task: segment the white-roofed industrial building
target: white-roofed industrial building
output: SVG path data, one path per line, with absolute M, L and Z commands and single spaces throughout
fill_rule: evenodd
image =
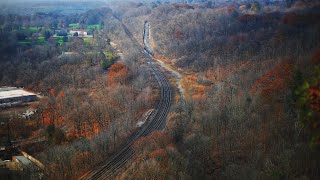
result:
M 36 94 L 26 91 L 25 90 L 13 87 L 2 87 L 4 88 L 0 88 L 0 104 L 9 103 L 26 102 L 30 102 L 35 101 L 38 99 Z

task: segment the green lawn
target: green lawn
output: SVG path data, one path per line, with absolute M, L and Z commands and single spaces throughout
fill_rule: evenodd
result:
M 30 45 L 31 43 L 31 41 L 27 39 L 25 40 L 17 42 L 22 45 Z
M 79 23 L 75 23 L 73 24 L 69 24 L 69 27 L 75 29 L 80 29 L 80 24 Z
M 37 38 L 39 39 L 36 40 L 36 44 L 38 45 L 42 45 L 46 43 L 45 37 L 41 36 Z M 31 38 L 27 38 L 27 39 L 17 42 L 22 45 L 23 44 L 28 44 L 28 45 L 32 43 L 32 39 Z M 55 38 L 60 45 L 59 37 L 58 40 Z M 61 39 L 62 41 L 62 38 Z
M 63 41 L 63 36 L 58 36 L 53 38 L 55 39 L 58 44 L 59 42 L 60 47 L 64 42 Z
M 40 27 L 29 27 L 29 30 L 33 33 L 37 32 L 42 28 Z
M 30 26 L 29 28 L 23 27 L 22 26 L 22 30 L 29 31 L 32 33 L 35 33 L 39 31 L 42 27 Z
M 92 43 L 92 39 L 94 38 L 91 37 L 85 37 L 83 38 L 84 42 L 85 43 L 89 44 Z
M 43 45 L 45 42 L 45 38 L 41 36 L 39 37 L 38 38 L 36 42 L 37 45 Z M 22 45 L 23 44 L 27 44 L 28 45 L 32 43 L 32 40 L 30 38 L 17 42 Z
M 114 58 L 114 57 L 113 53 L 108 51 L 105 51 L 103 52 L 104 54 L 107 58 L 108 60 L 109 58 L 109 60 Z
M 39 36 L 41 37 L 38 37 L 37 42 L 37 44 L 41 45 L 45 43 L 45 38 L 43 36 Z
M 102 27 L 98 24 L 93 24 L 95 25 L 88 25 L 86 29 L 89 31 L 91 31 L 95 29 L 99 29 L 98 30 Z

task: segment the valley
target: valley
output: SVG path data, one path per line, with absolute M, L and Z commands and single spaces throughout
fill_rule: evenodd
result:
M 10 91 L 0 94 L 1 151 L 0 172 L 1 177 L 21 179 L 213 179 L 318 179 L 320 175 L 319 142 L 319 92 L 320 4 L 316 1 L 291 0 L 285 1 L 218 1 L 202 0 L 184 1 L 180 0 L 158 1 L 81 1 L 77 0 L 49 2 L 42 0 L 31 2 L 24 5 L 18 0 L 14 3 L 2 3 L 3 9 L 0 14 L 0 86 L 5 90 L 16 87 Z M 26 168 L 30 161 L 40 168 Z M 17 92 L 26 92 L 18 97 L 12 96 Z

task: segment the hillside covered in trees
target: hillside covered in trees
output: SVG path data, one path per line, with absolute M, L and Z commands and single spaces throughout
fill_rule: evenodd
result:
M 320 4 L 314 0 L 260 1 L 151 1 L 121 1 L 106 3 L 103 7 L 76 14 L 66 14 L 55 11 L 48 13 L 39 12 L 31 15 L 6 14 L 0 15 L 0 86 L 22 87 L 41 94 L 42 98 L 31 107 L 38 111 L 27 120 L 14 115 L 9 125 L 14 139 L 45 137 L 45 142 L 34 146 L 22 146 L 45 165 L 45 177 L 49 179 L 76 179 L 98 167 L 120 150 L 127 141 L 142 129 L 136 124 L 156 109 L 163 94 L 150 65 L 161 63 L 160 69 L 170 81 L 175 92 L 164 129 L 157 130 L 148 135 L 139 137 L 132 145 L 134 153 L 125 165 L 115 174 L 118 179 L 319 179 L 320 175 L 320 88 Z M 139 48 L 150 42 L 154 62 L 147 62 L 146 53 Z M 88 35 L 84 37 L 69 33 L 75 30 L 85 31 Z M 144 41 L 145 30 L 149 32 L 148 40 Z
M 319 87 L 318 69 L 320 34 L 319 28 L 320 6 L 316 2 L 294 1 L 290 2 L 234 2 L 215 4 L 159 4 L 155 6 L 133 4 L 116 6 L 116 14 L 142 44 L 140 28 L 147 19 L 150 24 L 150 36 L 155 58 L 164 62 L 169 66 L 182 74 L 181 83 L 186 95 L 186 104 L 178 100 L 170 114 L 165 132 L 156 133 L 138 143 L 137 162 L 129 167 L 121 177 L 131 179 L 153 177 L 191 179 L 261 179 L 278 178 L 291 179 L 298 178 L 317 179 L 319 175 L 319 119 L 317 107 Z

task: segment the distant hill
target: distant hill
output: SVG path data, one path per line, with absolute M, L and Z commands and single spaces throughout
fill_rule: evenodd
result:
M 94 1 L 82 0 L 67 0 L 69 1 L 63 0 L 52 1 L 44 0 L 38 0 L 34 1 L 28 0 L 13 0 L 11 1 L 0 1 L 0 7 L 1 9 L 0 14 L 12 14 L 29 15 L 34 14 L 39 12 L 44 13 L 70 14 L 80 13 L 85 12 L 91 9 L 93 9 L 104 6 L 106 5 L 105 1 L 93 0 Z

